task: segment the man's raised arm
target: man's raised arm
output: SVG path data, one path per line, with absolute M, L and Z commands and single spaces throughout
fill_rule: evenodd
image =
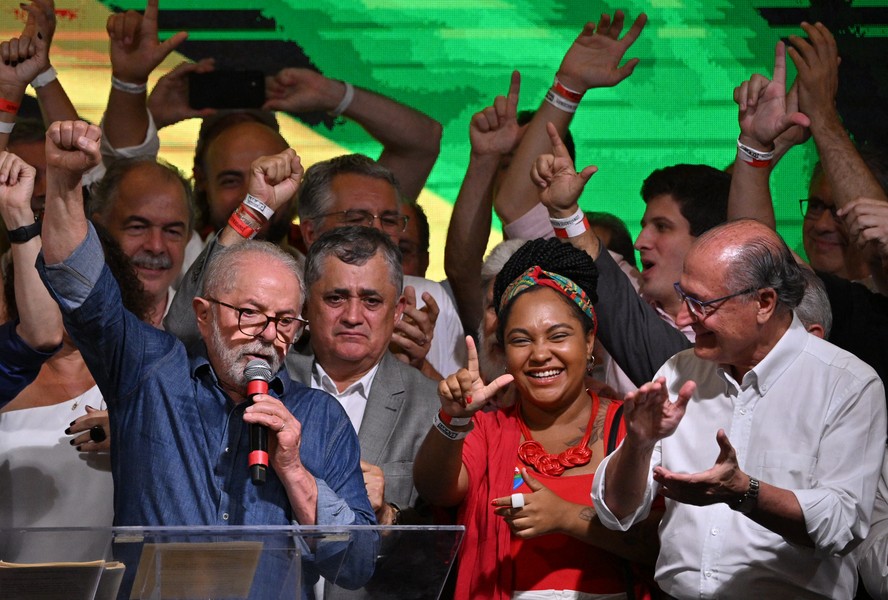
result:
M 615 86 L 631 75 L 639 60 L 634 58 L 619 66 L 625 54 L 639 36 L 647 20 L 646 14 L 639 15 L 624 37 L 620 38 L 624 23 L 624 12 L 617 10 L 613 18 L 603 13 L 598 23 L 588 23 L 567 51 L 557 72 L 555 82 L 532 119 L 511 162 L 502 186 L 494 199 L 494 207 L 504 224 L 511 223 L 538 205 L 537 193 L 527 174 L 538 156 L 552 152 L 547 126 L 551 122 L 560 136 L 564 136 L 582 97 L 589 89 Z
M 47 265 L 61 263 L 71 255 L 87 236 L 88 226 L 84 211 L 81 181 L 83 174 L 101 161 L 99 146 L 101 135 L 99 127 L 80 121 L 62 121 L 51 124 L 46 135 L 47 182 L 45 212 L 42 231 L 44 260 Z
M 444 269 L 453 290 L 457 308 L 465 331 L 474 332 L 483 317 L 483 300 L 478 286 L 484 254 L 489 238 L 492 219 L 492 195 L 494 180 L 503 157 L 514 150 L 520 138 L 520 128 L 517 121 L 517 110 L 520 87 L 520 75 L 516 70 L 512 75 L 508 96 L 497 96 L 492 105 L 473 115 L 469 127 L 471 149 L 469 164 L 451 214 L 444 255 Z
M 757 74 L 734 89 L 734 100 L 739 109 L 738 119 L 740 127 L 737 155 L 734 164 L 728 204 L 728 219 L 752 218 L 776 229 L 776 223 L 769 186 L 770 175 L 778 159 L 777 154 L 784 152 L 795 143 L 804 141 L 806 137 L 804 129 L 811 123 L 805 114 L 798 112 L 798 96 L 797 85 L 786 93 L 786 58 L 784 42 L 778 42 L 775 49 L 775 59 L 772 80 Z
M 888 200 L 887 196 L 857 150 L 845 129 L 835 103 L 839 80 L 838 76 L 839 62 L 838 50 L 834 37 L 822 23 L 802 23 L 802 28 L 807 35 L 807 40 L 795 35 L 789 37 L 791 46 L 787 52 L 799 71 L 796 80 L 799 92 L 799 107 L 810 119 L 810 127 L 825 174 L 831 185 L 835 206 L 840 209 L 858 197 L 865 197 Z
M 415 109 L 382 95 L 339 81 L 328 78 L 310 69 L 288 68 L 281 71 L 267 83 L 268 100 L 263 108 L 270 110 L 282 110 L 298 113 L 324 111 L 350 118 L 362 127 L 384 147 L 378 161 L 397 177 L 403 196 L 412 201 L 419 196 L 439 154 L 442 129 L 440 123 Z

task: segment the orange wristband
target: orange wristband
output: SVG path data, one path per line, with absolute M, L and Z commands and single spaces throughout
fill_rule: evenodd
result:
M 0 112 L 4 112 L 12 114 L 16 114 L 20 108 L 20 104 L 15 103 L 6 99 L 0 98 Z

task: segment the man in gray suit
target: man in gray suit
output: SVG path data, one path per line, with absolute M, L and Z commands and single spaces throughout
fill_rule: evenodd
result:
M 302 314 L 309 320 L 311 355 L 288 354 L 286 364 L 290 375 L 305 384 L 330 393 L 343 405 L 359 437 L 364 477 L 371 503 L 380 524 L 390 525 L 412 520 L 405 511 L 416 504 L 417 497 L 412 478 L 413 460 L 438 407 L 436 383 L 397 358 L 389 350 L 392 333 L 403 312 L 405 300 L 401 293 L 403 276 L 399 250 L 386 234 L 362 225 L 334 228 L 320 236 L 310 247 L 305 264 L 306 307 Z

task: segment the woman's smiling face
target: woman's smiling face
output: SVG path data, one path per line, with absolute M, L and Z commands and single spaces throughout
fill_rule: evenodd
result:
M 584 331 L 583 324 L 567 298 L 553 289 L 542 286 L 523 293 L 515 299 L 508 315 L 503 338 L 508 370 L 514 377 L 522 397 L 538 405 L 561 405 L 572 402 L 584 391 L 586 368 L 594 342 L 594 336 Z

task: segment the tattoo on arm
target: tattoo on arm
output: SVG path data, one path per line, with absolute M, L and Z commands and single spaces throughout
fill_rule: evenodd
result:
M 591 522 L 595 518 L 596 514 L 592 507 L 585 507 L 581 509 L 579 514 L 579 518 L 584 521 Z

